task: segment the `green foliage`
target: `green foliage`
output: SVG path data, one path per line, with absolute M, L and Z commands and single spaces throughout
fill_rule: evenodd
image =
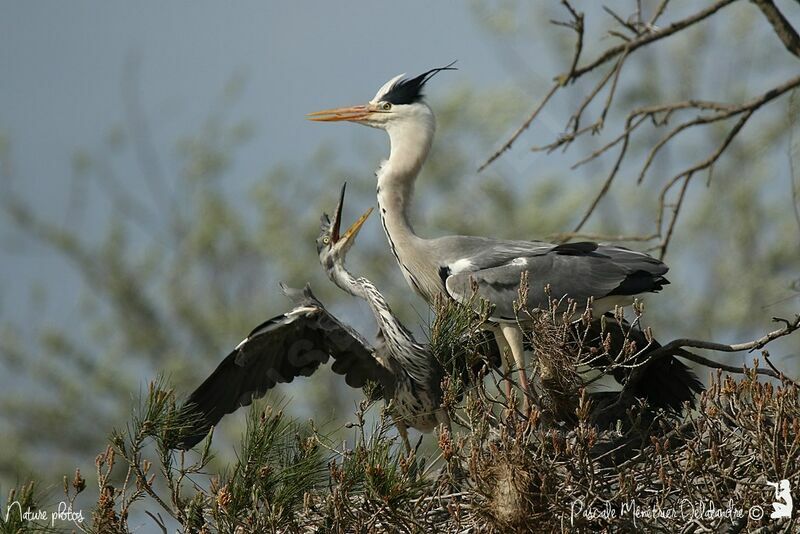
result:
M 238 525 L 245 524 L 252 532 L 282 530 L 290 525 L 297 529 L 295 518 L 304 505 L 306 496 L 319 487 L 325 474 L 325 466 L 315 437 L 308 431 L 287 420 L 281 411 L 275 412 L 269 407 L 263 411 L 251 410 L 239 455 L 239 459 L 230 476 L 223 476 L 222 486 L 216 491 L 216 499 L 212 504 L 211 512 L 221 531 L 234 531 Z

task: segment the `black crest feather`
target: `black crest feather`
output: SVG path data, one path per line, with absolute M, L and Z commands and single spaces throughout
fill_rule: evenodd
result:
M 453 65 L 457 62 L 454 61 L 443 67 L 431 69 L 411 79 L 404 78 L 395 83 L 391 88 L 380 100 L 396 105 L 411 104 L 420 100 L 423 98 L 422 90 L 427 82 L 435 75 L 439 72 L 447 70 L 457 70 Z

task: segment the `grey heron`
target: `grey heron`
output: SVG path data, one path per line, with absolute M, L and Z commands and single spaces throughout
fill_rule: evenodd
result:
M 472 294 L 474 286 L 480 296 L 495 307 L 488 326 L 494 333 L 502 354 L 510 354 L 520 376 L 520 385 L 526 393 L 530 391 L 525 368 L 524 342 L 515 307 L 522 274 L 526 273 L 530 286 L 524 307 L 532 311 L 548 309 L 551 295 L 557 299 L 566 296 L 580 303 L 593 299 L 593 309 L 597 313 L 631 302 L 636 295 L 659 291 L 668 282 L 664 276 L 668 269 L 664 263 L 646 254 L 618 246 L 588 242 L 555 244 L 539 241 L 516 241 L 473 236 L 454 235 L 430 239 L 421 237 L 413 229 L 409 214 L 415 181 L 429 153 L 434 138 L 435 120 L 432 110 L 423 100 L 423 88 L 432 76 L 442 71 L 453 70 L 452 63 L 444 67 L 432 69 L 412 78 L 401 74 L 387 81 L 367 104 L 321 111 L 309 114 L 308 119 L 325 122 L 346 121 L 386 130 L 390 141 L 390 155 L 376 171 L 378 202 L 382 224 L 392 252 L 408 284 L 431 305 L 439 294 L 464 303 Z M 507 373 L 512 365 L 503 358 Z
M 291 381 L 298 376 L 309 376 L 332 357 L 334 372 L 345 375 L 345 381 L 350 387 L 361 388 L 370 380 L 380 385 L 394 422 L 408 453 L 411 449 L 407 431 L 408 426 L 427 433 L 439 425 L 450 426 L 449 416 L 443 407 L 441 383 L 445 371 L 427 347 L 417 342 L 409 330 L 397 319 L 380 291 L 366 278 L 353 276 L 344 266 L 346 255 L 372 208 L 342 234 L 340 230 L 345 188 L 343 187 L 333 220 L 323 213 L 320 234 L 316 241 L 319 260 L 329 278 L 344 291 L 368 302 L 379 328 L 378 342 L 373 348 L 355 331 L 330 314 L 314 296 L 308 286 L 302 291 L 283 287 L 284 293 L 294 301 L 293 309 L 258 326 L 222 361 L 214 372 L 189 396 L 184 405 L 184 416 L 190 424 L 177 445 L 186 450 L 197 444 L 222 417 L 262 396 L 278 383 Z

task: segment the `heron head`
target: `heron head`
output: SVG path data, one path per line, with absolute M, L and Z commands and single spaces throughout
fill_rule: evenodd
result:
M 405 74 L 397 75 L 384 84 L 372 99 L 366 104 L 320 111 L 308 114 L 307 118 L 314 121 L 325 122 L 348 121 L 386 130 L 393 124 L 397 124 L 409 119 L 423 119 L 433 121 L 433 116 L 431 110 L 422 100 L 424 96 L 422 92 L 425 85 L 436 73 L 446 70 L 456 70 L 453 65 L 455 61 L 446 66 L 429 70 L 413 78 L 406 78 Z
M 343 264 L 348 250 L 351 248 L 360 229 L 373 210 L 371 207 L 343 233 L 341 233 L 341 222 L 346 186 L 346 182 L 342 187 L 338 203 L 332 220 L 325 212 L 321 218 L 320 233 L 316 241 L 320 262 L 326 270 L 332 269 L 336 263 Z

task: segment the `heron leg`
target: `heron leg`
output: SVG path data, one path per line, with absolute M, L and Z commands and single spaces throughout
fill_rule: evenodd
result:
M 524 351 L 523 334 L 519 327 L 515 324 L 501 324 L 500 327 L 502 334 L 512 354 L 515 364 L 519 371 L 519 382 L 524 394 L 523 407 L 523 411 L 527 414 L 530 408 L 529 395 L 530 394 L 529 383 L 526 371 L 526 365 Z
M 405 447 L 407 455 L 411 456 L 411 451 L 412 451 L 409 439 L 406 425 L 402 422 L 396 421 L 396 425 L 398 432 Z
M 492 330 L 501 355 L 501 361 L 503 373 L 506 378 L 505 383 L 506 397 L 510 401 L 512 394 L 512 390 L 511 371 L 514 367 L 512 351 L 502 331 L 498 327 Z

